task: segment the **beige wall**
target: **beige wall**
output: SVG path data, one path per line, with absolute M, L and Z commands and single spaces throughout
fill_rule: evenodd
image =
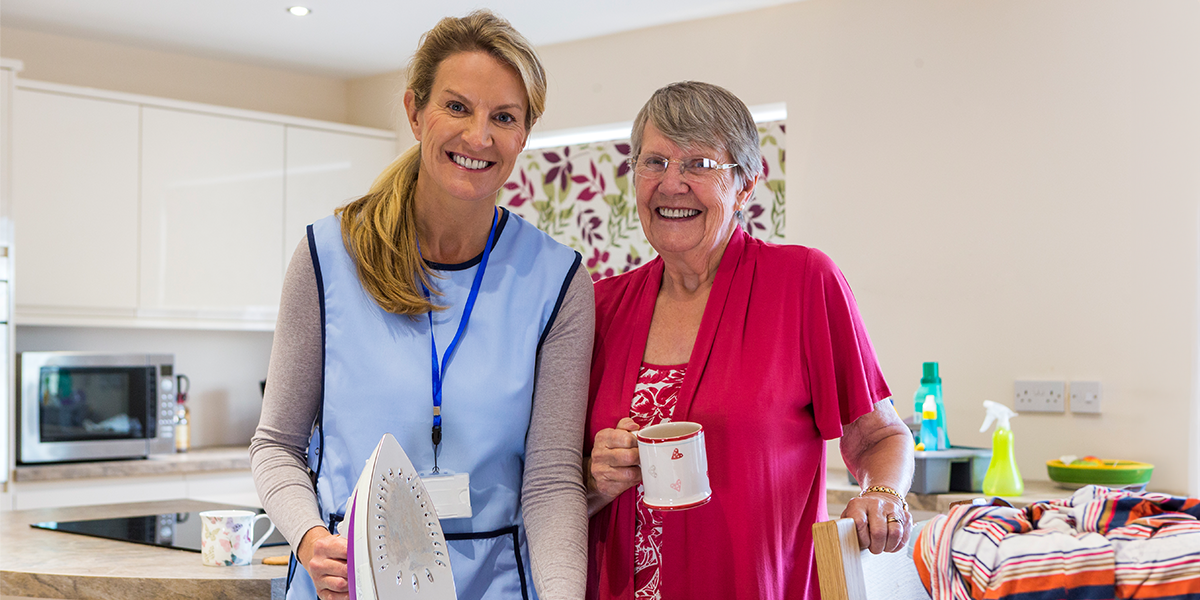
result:
M 402 70 L 374 76 L 347 81 L 348 122 L 359 125 L 384 129 L 395 130 L 403 125 L 404 119 L 403 115 L 402 94 L 405 81 Z M 402 147 L 408 147 L 408 142 Z
M 1099 380 L 1105 386 L 1102 415 L 1023 414 L 1013 421 L 1018 462 L 1026 479 L 1047 479 L 1044 461 L 1069 453 L 1154 462 L 1153 488 L 1179 493 L 1197 490 L 1193 405 L 1197 338 L 1197 218 L 1200 153 L 1200 3 L 1189 1 L 1008 0 L 979 2 L 912 0 L 905 2 L 812 0 L 788 6 L 540 48 L 552 82 L 543 128 L 554 129 L 630 120 L 651 92 L 671 80 L 698 79 L 726 86 L 751 104 L 785 101 L 788 108 L 788 240 L 822 248 L 842 267 L 856 293 L 901 414 L 910 414 L 923 360 L 941 361 L 951 439 L 956 445 L 989 445 L 991 437 L 979 433 L 984 398 L 1013 405 L 1013 382 L 1018 379 Z
M 0 30 L 0 56 L 24 61 L 22 78 L 161 97 L 338 122 L 355 123 L 349 119 L 348 84 L 346 80 L 158 51 L 136 47 L 22 30 L 6 27 Z
M 182 100 L 385 129 L 397 129 L 401 134 L 398 148 L 404 149 L 413 143 L 411 135 L 403 125 L 399 94 L 403 86 L 403 71 L 347 80 L 153 50 L 132 46 L 23 30 L 6 27 L 0 29 L 0 56 L 23 61 L 21 78 Z

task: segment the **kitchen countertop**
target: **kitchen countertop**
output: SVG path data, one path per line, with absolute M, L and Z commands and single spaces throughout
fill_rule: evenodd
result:
M 915 519 L 921 520 L 934 514 L 949 512 L 950 503 L 988 497 L 981 492 L 976 493 L 962 492 L 949 492 L 937 494 L 925 494 L 909 493 L 906 498 Z M 1017 497 L 1003 497 L 1015 507 L 1023 507 L 1033 502 L 1068 497 L 1074 492 L 1060 487 L 1052 481 L 1034 481 L 1026 480 L 1024 495 Z M 847 471 L 839 469 L 829 469 L 826 481 L 827 501 L 831 507 L 829 512 L 834 513 L 833 506 L 844 506 L 861 491 L 859 486 L 849 483 Z
M 90 478 L 147 476 L 216 471 L 250 471 L 249 449 L 242 446 L 197 448 L 185 453 L 154 455 L 145 459 L 100 461 L 38 465 L 21 465 L 14 469 L 13 480 L 19 482 L 44 481 Z
M 166 501 L 0 512 L 0 538 L 4 539 L 0 553 L 0 595 L 38 598 L 159 600 L 278 599 L 283 598 L 287 572 L 287 566 L 269 566 L 261 564 L 262 557 L 282 555 L 289 552 L 285 546 L 259 548 L 251 565 L 236 567 L 211 567 L 202 565 L 199 553 L 32 528 L 30 523 L 143 515 L 224 508 L 228 505 L 191 500 Z

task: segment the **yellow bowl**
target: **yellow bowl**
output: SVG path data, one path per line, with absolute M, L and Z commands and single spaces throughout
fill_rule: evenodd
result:
M 1098 485 L 1108 487 L 1145 486 L 1150 480 L 1153 469 L 1153 464 L 1141 462 L 1103 459 L 1101 465 L 1091 464 L 1070 465 L 1062 463 L 1061 460 L 1055 459 L 1046 462 L 1049 478 L 1062 486 L 1075 488 L 1087 485 Z

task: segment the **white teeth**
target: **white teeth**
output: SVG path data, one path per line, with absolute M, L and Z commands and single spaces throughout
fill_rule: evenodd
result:
M 658 212 L 662 217 L 669 218 L 684 218 L 693 216 L 699 214 L 701 211 L 694 209 L 683 209 L 659 208 Z
M 452 154 L 453 160 L 459 165 L 469 169 L 476 170 L 486 168 L 490 163 L 486 161 L 472 159 L 456 154 Z

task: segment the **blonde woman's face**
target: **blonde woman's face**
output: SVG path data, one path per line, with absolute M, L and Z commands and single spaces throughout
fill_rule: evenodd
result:
M 524 126 L 527 109 L 525 90 L 518 72 L 484 52 L 462 52 L 444 59 L 438 69 L 427 105 L 421 110 L 415 109 L 411 90 L 405 94 L 405 104 L 413 134 L 422 145 L 421 170 L 422 187 L 444 198 L 472 202 L 493 201 L 497 192 L 510 175 L 528 134 Z

